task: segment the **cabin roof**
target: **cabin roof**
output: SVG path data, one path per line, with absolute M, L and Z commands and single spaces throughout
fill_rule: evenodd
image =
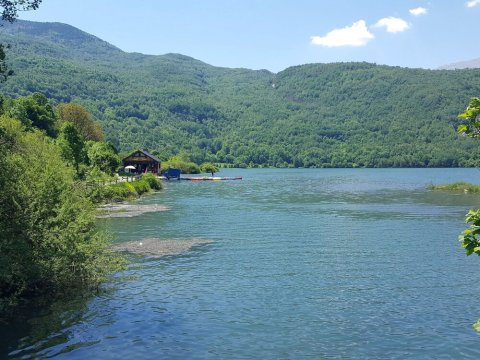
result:
M 157 157 L 145 150 L 139 150 L 149 157 L 158 162 L 161 162 L 161 160 Z
M 124 162 L 127 158 L 128 158 L 139 152 L 144 154 L 146 156 L 159 163 L 161 162 L 161 160 L 152 154 L 145 150 L 136 150 L 123 159 Z

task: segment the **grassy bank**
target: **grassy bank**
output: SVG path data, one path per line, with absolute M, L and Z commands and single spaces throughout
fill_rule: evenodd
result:
M 456 182 L 454 183 L 438 185 L 430 185 L 427 189 L 434 190 L 440 190 L 454 192 L 476 193 L 480 193 L 480 186 L 465 182 Z
M 160 180 L 152 174 L 145 174 L 140 178 L 142 179 L 131 182 L 123 182 L 115 184 L 100 186 L 94 189 L 90 196 L 92 201 L 97 204 L 130 200 L 137 198 L 143 194 L 156 190 L 162 190 L 162 184 Z

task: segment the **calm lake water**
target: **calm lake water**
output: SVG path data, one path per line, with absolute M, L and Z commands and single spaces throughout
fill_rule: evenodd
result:
M 456 237 L 465 226 L 463 219 L 468 208 L 480 206 L 480 197 L 425 190 L 427 185 L 458 181 L 478 181 L 480 171 L 473 169 L 306 169 L 266 170 L 221 170 L 220 176 L 244 176 L 243 181 L 168 183 L 164 192 L 142 198 L 139 203 L 168 205 L 171 211 L 146 214 L 138 218 L 104 220 L 120 242 L 148 238 L 209 239 L 213 243 L 197 247 L 184 255 L 158 259 L 134 257 L 128 271 L 118 275 L 119 279 L 108 284 L 100 295 L 54 302 L 19 312 L 15 320 L 0 329 L 0 356 L 5 358 L 132 359 L 385 359 L 406 358 L 439 359 L 480 358 L 479 335 L 471 326 L 480 316 L 479 257 L 465 257 Z

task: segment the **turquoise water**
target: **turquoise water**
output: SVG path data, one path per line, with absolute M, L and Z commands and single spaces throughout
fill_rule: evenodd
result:
M 463 180 L 475 182 L 480 174 L 476 169 L 328 169 L 266 170 L 222 170 L 221 176 L 244 176 L 243 181 L 168 183 L 164 192 L 142 198 L 139 203 L 167 204 L 169 212 L 147 214 L 138 218 L 106 220 L 118 242 L 148 238 L 210 239 L 213 243 L 195 248 L 187 254 L 159 259 L 134 258 L 129 270 L 117 276 L 130 276 L 113 282 L 98 296 L 60 301 L 23 312 L 0 332 L 2 343 L 0 355 L 8 358 L 51 357 L 74 359 L 157 359 L 306 359 L 480 358 L 479 336 L 471 327 L 480 316 L 479 258 L 465 256 L 457 241 L 467 209 L 480 205 L 480 196 L 426 191 L 426 185 Z

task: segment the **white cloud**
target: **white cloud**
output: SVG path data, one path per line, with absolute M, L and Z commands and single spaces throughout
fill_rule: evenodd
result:
M 480 0 L 471 0 L 466 3 L 466 5 L 467 7 L 472 8 L 480 4 Z
M 368 31 L 365 20 L 359 20 L 351 25 L 343 28 L 333 30 L 329 32 L 323 37 L 319 36 L 311 36 L 311 43 L 315 45 L 330 47 L 355 46 L 356 47 L 365 45 L 374 38 L 374 35 Z
M 423 15 L 427 13 L 427 9 L 422 7 L 416 7 L 418 8 L 410 9 L 409 12 L 414 16 L 418 16 Z
M 373 26 L 376 27 L 385 27 L 387 31 L 387 32 L 394 33 L 402 32 L 408 29 L 410 26 L 405 20 L 398 18 L 392 17 L 389 17 L 381 19 Z

